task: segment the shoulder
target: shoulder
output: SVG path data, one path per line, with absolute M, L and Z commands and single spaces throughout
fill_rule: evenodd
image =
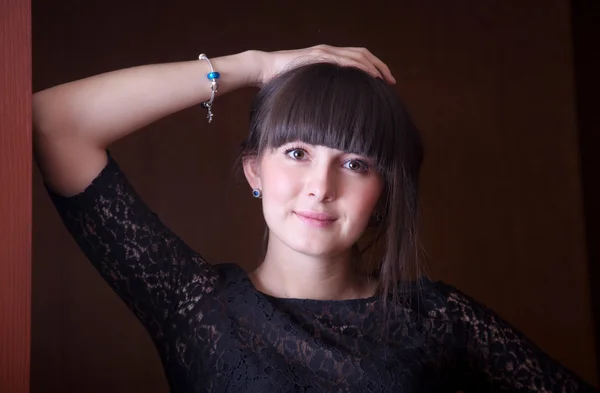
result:
M 240 265 L 233 263 L 221 263 L 213 265 L 213 266 L 217 273 L 219 278 L 219 282 L 218 289 L 223 293 L 228 293 L 228 296 L 246 296 L 253 291 L 253 287 L 247 273 Z
M 410 297 L 411 308 L 416 309 L 419 314 L 430 319 L 437 319 L 446 321 L 453 324 L 462 323 L 471 319 L 471 316 L 491 313 L 491 311 L 485 306 L 454 286 L 442 281 L 434 281 L 427 277 L 423 277 L 411 284 Z
M 404 298 L 410 300 L 411 306 L 416 306 L 423 307 L 428 310 L 433 309 L 447 307 L 448 304 L 454 302 L 456 298 L 460 298 L 463 294 L 453 286 L 441 281 L 435 281 L 425 276 L 408 283 L 402 283 L 398 284 L 398 291 Z
M 470 303 L 474 300 L 463 292 L 452 285 L 442 281 L 433 281 L 428 278 L 423 278 L 419 281 L 421 284 L 421 292 L 425 299 L 427 299 L 432 305 L 448 307 L 449 306 L 455 307 L 461 304 Z

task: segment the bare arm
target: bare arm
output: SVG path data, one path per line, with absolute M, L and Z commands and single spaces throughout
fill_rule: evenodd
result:
M 206 61 L 195 61 L 139 66 L 98 75 L 51 88 L 35 94 L 33 98 L 34 128 L 34 146 L 36 157 L 46 182 L 59 194 L 70 195 L 80 192 L 89 184 L 106 164 L 107 159 L 105 149 L 113 142 L 161 118 L 207 100 L 210 96 L 210 87 L 206 75 L 210 70 Z M 249 85 L 256 84 L 256 71 L 251 68 L 257 63 L 254 59 L 258 54 L 254 52 L 245 52 L 235 55 L 212 59 L 214 69 L 221 72 L 218 95 Z

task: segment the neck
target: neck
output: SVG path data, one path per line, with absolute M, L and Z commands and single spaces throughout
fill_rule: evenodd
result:
M 353 269 L 351 261 L 352 253 L 350 249 L 338 254 L 324 257 L 307 255 L 291 250 L 271 235 L 264 261 L 250 276 L 256 288 L 262 292 L 275 297 L 322 300 L 342 300 L 368 297 L 374 295 L 376 283 L 368 281 L 367 277 Z

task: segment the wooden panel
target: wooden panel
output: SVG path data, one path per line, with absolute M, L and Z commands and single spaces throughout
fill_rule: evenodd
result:
M 0 392 L 29 393 L 30 335 L 31 229 L 31 81 L 30 6 L 29 1 L 17 0 L 0 0 Z

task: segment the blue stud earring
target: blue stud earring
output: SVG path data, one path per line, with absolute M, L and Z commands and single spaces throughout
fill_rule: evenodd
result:
M 252 193 L 253 197 L 258 199 L 262 198 L 262 192 L 258 189 L 253 189 Z

